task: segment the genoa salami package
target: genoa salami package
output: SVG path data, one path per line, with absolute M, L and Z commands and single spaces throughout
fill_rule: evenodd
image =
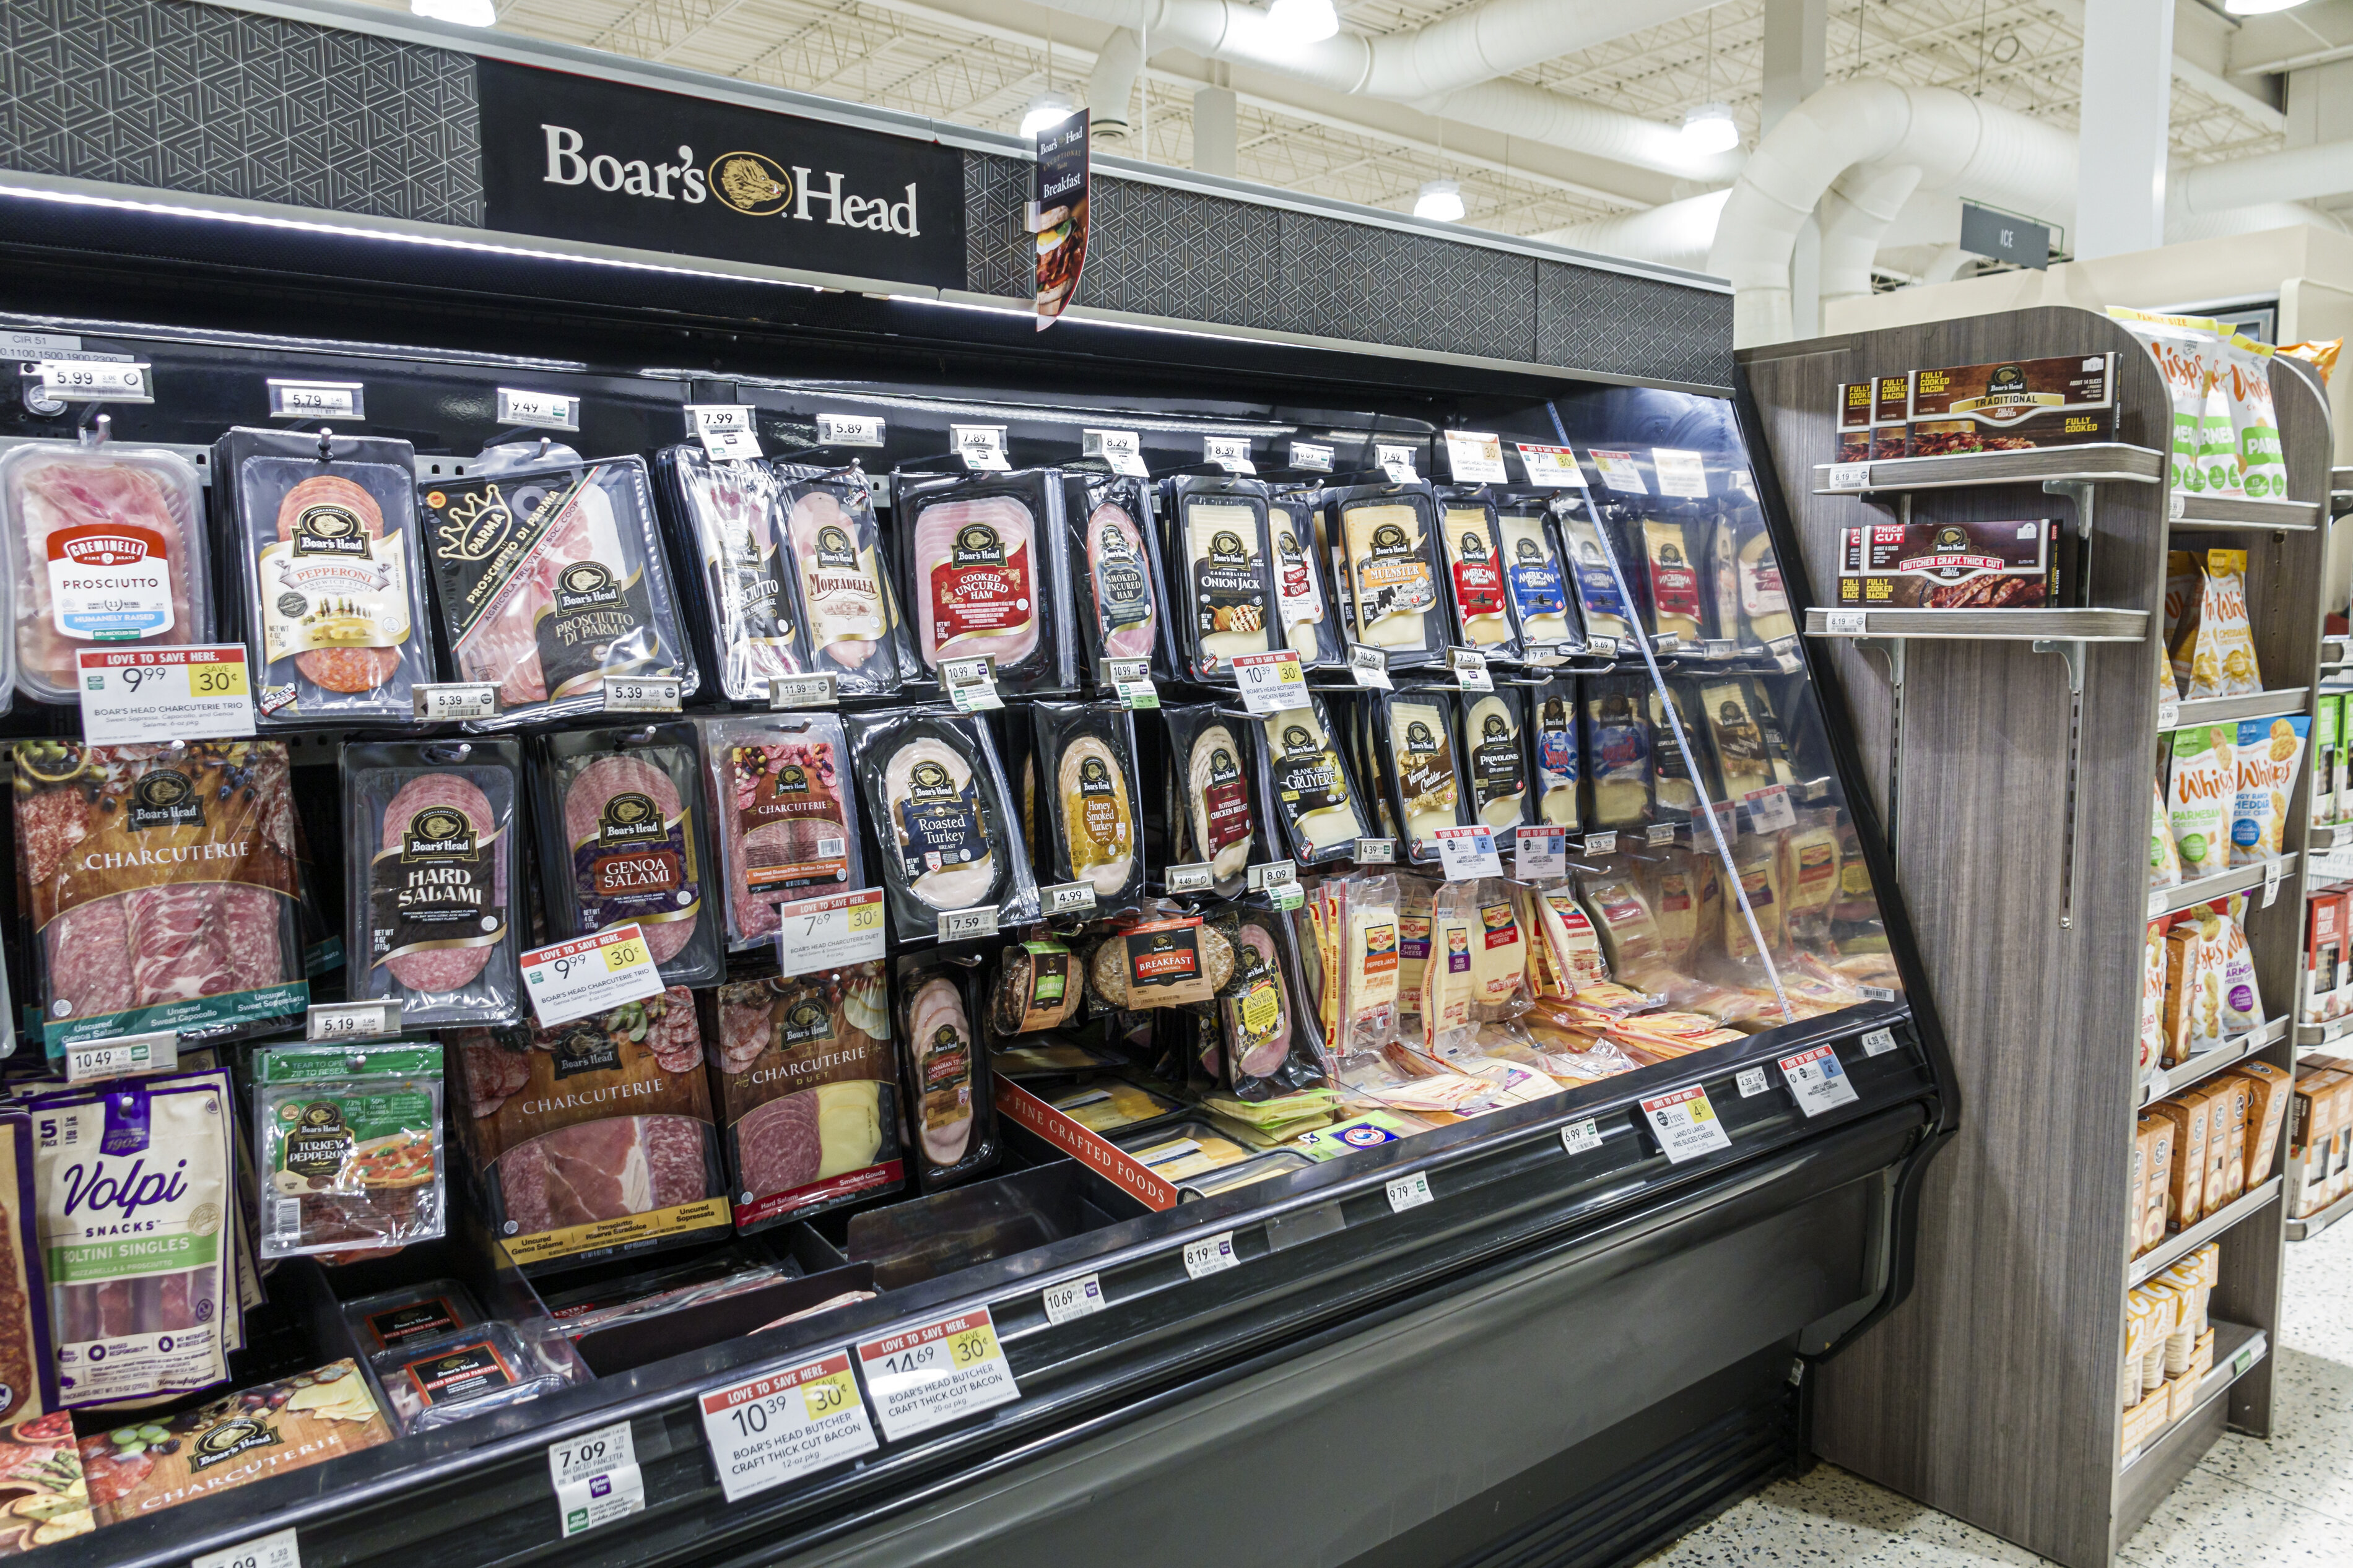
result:
M 1075 584 L 1083 673 L 1103 687 L 1100 668 L 1105 659 L 1149 659 L 1155 670 L 1165 673 L 1169 616 L 1167 594 L 1158 554 L 1146 481 L 1132 477 L 1066 473 L 1065 513 L 1070 532 L 1071 574 Z
M 1282 645 L 1298 653 L 1305 668 L 1325 668 L 1345 663 L 1346 651 L 1342 625 L 1324 581 L 1324 553 L 1317 546 L 1318 491 L 1295 490 L 1272 495 L 1270 503 L 1271 550 Z
M 404 1027 L 511 1023 L 522 1017 L 523 1002 L 518 965 L 522 874 L 521 747 L 514 740 L 346 743 L 341 755 L 343 816 L 349 845 L 345 880 L 347 987 L 351 998 L 399 1000 Z
M 864 803 L 881 848 L 881 870 L 898 934 L 904 939 L 935 934 L 940 912 L 993 904 L 1005 927 L 1037 919 L 1039 895 L 988 726 L 979 719 L 935 709 L 850 715 L 845 719 Z
M 1164 482 L 1173 574 L 1184 608 L 1181 639 L 1187 673 L 1195 680 L 1231 685 L 1233 658 L 1280 647 L 1278 595 L 1270 548 L 1270 510 L 1268 487 L 1254 479 L 1220 476 L 1182 476 Z
M 239 427 L 230 430 L 214 447 L 214 474 L 226 497 L 235 546 L 229 564 L 243 590 L 238 598 L 251 665 L 257 724 L 264 726 L 327 721 L 406 728 L 414 724 L 413 686 L 435 679 L 423 539 L 416 510 L 414 448 L 406 441 Z
M 718 922 L 704 907 L 705 870 L 712 863 L 700 808 L 703 796 L 695 729 L 688 723 L 674 723 L 561 732 L 534 738 L 535 817 L 540 838 L 540 883 L 549 941 L 561 941 L 632 923 L 639 925 L 666 984 L 715 984 L 723 969 Z
M 772 469 L 758 461 L 713 461 L 698 444 L 664 448 L 655 456 L 655 469 L 677 521 L 683 554 L 698 567 L 690 574 L 699 613 L 692 617 L 701 661 L 709 667 L 722 694 L 736 701 L 767 701 L 771 679 L 801 673 L 807 658 L 788 557 L 780 550 L 785 513 L 780 482 Z
M 784 540 L 806 627 L 811 670 L 834 675 L 841 690 L 853 695 L 891 694 L 920 671 L 902 612 L 885 563 L 866 475 L 861 472 L 777 463 L 770 466 L 781 483 Z
M 255 1153 L 261 1188 L 260 1256 L 265 1258 L 402 1246 L 444 1235 L 446 1214 L 442 1127 L 443 1047 L 437 1043 L 401 1043 L 275 1047 L 257 1053 L 253 1098 Z
M 1494 657 L 1516 659 L 1522 651 L 1521 634 L 1506 574 L 1508 559 L 1503 543 L 1496 507 L 1484 487 L 1450 487 L 1438 491 L 1440 534 L 1453 612 L 1452 639 Z
M 1450 630 L 1445 598 L 1440 588 L 1440 524 L 1433 492 L 1426 483 L 1413 482 L 1335 488 L 1324 492 L 1326 526 L 1346 560 L 1350 581 L 1350 638 L 1384 650 L 1392 668 L 1443 663 Z
M 634 457 L 587 461 L 559 447 L 543 461 L 536 446 L 493 447 L 464 479 L 433 479 L 419 487 L 441 617 L 457 679 L 495 683 L 500 711 L 476 727 L 499 728 L 556 717 L 603 712 L 607 676 L 679 677 L 686 699 L 699 690 L 699 671 L 681 632 L 643 460 Z
M 1075 690 L 1075 652 L 1069 621 L 1063 476 L 1056 469 L 923 478 L 894 477 L 894 528 L 906 553 L 906 598 L 913 607 L 918 652 L 924 668 L 936 675 L 943 661 L 985 655 L 994 658 L 997 685 L 1004 690 L 1033 694 Z
M 1041 873 L 1056 882 L 1083 881 L 1092 887 L 1101 908 L 1142 897 L 1145 870 L 1139 841 L 1142 815 L 1133 728 L 1128 711 L 1116 703 L 1039 703 L 1031 705 L 1032 745 L 1028 763 L 1032 788 L 1043 792 L 1039 837 L 1035 846 Z
M 519 1266 L 573 1265 L 681 1243 L 719 1239 L 730 1224 L 694 999 L 685 988 L 673 985 L 660 995 L 553 1028 L 466 1029 L 450 1036 L 448 1044 L 462 1056 L 467 1115 L 456 1119 L 490 1211 L 491 1229 Z
M 898 962 L 895 994 L 900 1011 L 902 1072 L 913 1111 L 910 1142 L 921 1189 L 928 1194 L 994 1167 L 999 1156 L 987 1057 L 976 1026 L 981 1016 L 972 971 L 952 961 L 929 956 Z
M 728 984 L 716 990 L 718 1056 L 712 1066 L 737 1231 L 746 1234 L 900 1188 L 906 1183 L 906 1161 L 885 964 L 879 961 L 795 977 Z
M 711 825 L 726 885 L 726 920 L 730 951 L 751 950 L 774 938 L 779 928 L 776 904 L 864 886 L 847 747 L 840 719 L 827 713 L 781 713 L 700 720 Z
M 1166 807 L 1169 825 L 1168 866 L 1208 864 L 1213 879 L 1211 890 L 1223 899 L 1236 897 L 1243 890 L 1247 868 L 1253 858 L 1266 858 L 1254 832 L 1253 792 L 1257 786 L 1250 726 L 1210 705 L 1165 705 L 1160 711 L 1167 738 Z
M 299 892 L 288 749 L 280 742 L 218 741 L 93 748 L 68 741 L 22 741 L 14 747 L 16 852 L 37 942 L 35 955 L 47 1047 L 57 1056 L 72 1041 L 170 1028 L 189 1038 L 233 1037 L 268 1030 L 308 1006 L 297 910 Z

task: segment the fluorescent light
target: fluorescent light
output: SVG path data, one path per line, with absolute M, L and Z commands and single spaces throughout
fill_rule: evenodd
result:
M 1459 221 L 1464 216 L 1465 209 L 1458 183 L 1451 179 L 1439 179 L 1425 183 L 1419 186 L 1413 210 L 1414 216 L 1442 222 Z
M 1339 20 L 1331 0 L 1271 0 L 1267 9 L 1269 29 L 1284 41 L 1302 43 L 1318 42 L 1334 37 L 1339 29 Z
M 1033 138 L 1057 126 L 1075 112 L 1075 105 L 1068 96 L 1058 89 L 1050 89 L 1029 101 L 1018 130 L 1021 135 Z
M 2264 15 L 2295 8 L 2306 0 L 2225 0 L 2224 8 L 2229 14 L 2235 16 Z
M 1682 143 L 1692 153 L 1701 154 L 1715 154 L 1730 151 L 1740 145 L 1741 134 L 1728 106 L 1719 102 L 1704 103 L 1685 112 L 1681 134 Z
M 493 0 L 410 0 L 412 14 L 465 26 L 488 27 L 496 24 L 497 15 Z

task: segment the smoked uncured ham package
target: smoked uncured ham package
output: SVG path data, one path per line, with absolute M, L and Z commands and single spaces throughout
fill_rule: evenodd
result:
M 1326 1076 L 1322 1036 L 1302 984 L 1302 964 L 1290 922 L 1280 913 L 1247 908 L 1239 913 L 1235 974 L 1219 1001 L 1225 1074 L 1234 1093 L 1244 1100 L 1261 1100 L 1324 1084 Z
M 897 934 L 903 940 L 934 936 L 942 912 L 991 905 L 1005 927 L 1038 918 L 1037 889 L 997 750 L 986 721 L 940 708 L 849 715 L 844 718 L 864 805 L 881 849 L 880 869 Z
M 1241 654 L 1268 652 L 1282 647 L 1279 605 L 1271 547 L 1269 488 L 1262 482 L 1244 478 L 1195 475 L 1163 481 L 1163 496 L 1171 573 L 1183 610 L 1179 637 L 1186 674 L 1197 681 L 1233 685 L 1232 659 Z
M 697 445 L 668 447 L 656 454 L 655 471 L 675 520 L 682 557 L 691 563 L 692 622 L 699 658 L 728 700 L 766 702 L 772 679 L 802 673 L 808 662 L 807 641 L 789 556 L 783 549 L 785 505 L 781 483 L 766 464 L 750 460 L 714 461 Z
M 260 1256 L 265 1258 L 402 1246 L 444 1235 L 447 1218 L 443 1153 L 443 1047 L 435 1042 L 396 1042 L 274 1047 L 258 1052 L 253 1067 L 253 1150 L 260 1185 Z
M 226 564 L 238 589 L 223 596 L 237 606 L 250 661 L 257 723 L 262 727 L 325 721 L 406 729 L 414 723 L 413 687 L 436 679 L 422 531 L 417 515 L 413 447 L 405 441 L 238 427 L 228 431 L 214 447 L 214 474 L 229 509 L 230 548 Z
M 903 1187 L 907 1159 L 885 963 L 879 961 L 799 976 L 731 983 L 715 991 L 717 1055 L 712 1069 L 737 1230 L 746 1234 Z
M 231 740 L 96 748 L 68 741 L 19 741 L 13 749 L 18 868 L 26 890 L 47 1050 L 58 1057 L 72 1041 L 170 1028 L 185 1041 L 266 1033 L 308 1006 L 297 910 L 299 889 L 288 752 L 283 742 Z
M 1350 579 L 1350 639 L 1383 649 L 1392 668 L 1443 663 L 1451 628 L 1448 595 L 1441 585 L 1443 550 L 1438 536 L 1440 521 L 1432 489 L 1426 483 L 1415 481 L 1335 488 L 1324 491 L 1326 530 L 1345 560 Z
M 1269 521 L 1271 562 L 1281 634 L 1279 645 L 1298 653 L 1304 668 L 1330 668 L 1345 664 L 1346 649 L 1342 619 L 1327 584 L 1324 552 L 1317 547 L 1318 491 L 1312 489 L 1275 492 L 1270 499 Z
M 1507 560 L 1495 504 L 1485 487 L 1451 486 L 1440 489 L 1437 495 L 1442 550 L 1453 613 L 1451 640 L 1496 658 L 1516 659 L 1522 652 L 1522 636 L 1507 576 Z
M 1025 780 L 1035 802 L 1038 837 L 1033 845 L 1040 879 L 1057 883 L 1083 882 L 1092 889 L 1099 910 L 1108 911 L 1144 895 L 1145 868 L 1140 838 L 1142 815 L 1131 714 L 1117 703 L 1038 703 L 1030 706 L 1031 747 L 1025 762 Z
M 712 835 L 717 844 L 726 895 L 725 920 L 730 951 L 747 951 L 774 941 L 780 928 L 776 905 L 865 886 L 848 748 L 840 719 L 827 713 L 780 713 L 699 720 Z
M 350 998 L 399 1000 L 404 1027 L 508 1024 L 524 1012 L 518 966 L 524 847 L 519 808 L 522 775 L 520 743 L 513 739 L 347 743 L 341 753 L 343 822 L 347 837 L 345 954 Z
M 550 718 L 602 712 L 607 676 L 680 677 L 686 700 L 700 689 L 697 665 L 682 636 L 655 519 L 646 465 L 635 457 L 585 461 L 567 448 L 535 445 L 492 447 L 467 477 L 423 481 L 418 489 L 454 679 L 495 683 L 500 711 L 473 728 L 503 728 Z
M 904 612 L 895 591 L 877 525 L 868 479 L 862 471 L 775 463 L 784 512 L 784 542 L 805 623 L 811 671 L 833 674 L 842 692 L 858 695 L 891 694 L 921 673 Z
M 447 1037 L 462 1063 L 466 1114 L 456 1119 L 495 1236 L 521 1268 L 577 1264 L 723 1237 L 730 1222 L 694 997 L 675 984 L 658 996 L 554 1028 L 466 1029 Z
M 894 474 L 894 532 L 901 549 L 917 652 L 926 671 L 936 678 L 943 661 L 987 655 L 995 659 L 997 683 L 1005 691 L 1033 694 L 1067 692 L 1076 689 L 1076 652 L 1065 541 L 1064 478 L 1059 470 L 1038 470 L 919 478 Z
M 1101 669 L 1105 659 L 1145 659 L 1157 676 L 1169 673 L 1170 613 L 1146 480 L 1128 476 L 1071 473 L 1065 475 L 1065 503 L 1083 677 L 1108 689 Z
M 1255 829 L 1254 795 L 1258 787 L 1251 724 L 1208 704 L 1163 706 L 1159 719 L 1166 739 L 1164 783 L 1168 842 L 1163 877 L 1169 866 L 1208 865 L 1211 872 L 1210 890 L 1226 899 L 1242 892 L 1249 863 L 1271 858 Z
M 702 810 L 704 799 L 696 730 L 688 722 L 557 732 L 533 738 L 532 773 L 542 902 L 548 941 L 563 941 L 632 923 L 639 925 L 666 984 L 701 985 L 716 983 L 724 969 L 719 922 L 704 900 L 712 861 Z
M 164 646 L 211 642 L 215 630 L 201 476 L 186 458 L 166 450 L 104 443 L 31 442 L 0 454 L 0 531 L 5 533 L 15 632 L 14 677 L 17 689 L 38 701 L 70 704 L 79 700 L 78 652 L 114 645 Z
M 928 1194 L 994 1168 L 999 1157 L 987 1053 L 979 1033 L 982 996 L 972 969 L 935 955 L 898 961 L 893 993 L 897 1004 L 902 1073 L 912 1111 L 909 1144 L 921 1190 Z

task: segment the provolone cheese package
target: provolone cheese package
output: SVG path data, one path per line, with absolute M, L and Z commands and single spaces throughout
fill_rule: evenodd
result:
M 1464 695 L 1460 757 L 1470 789 L 1472 816 L 1497 829 L 1497 848 L 1507 848 L 1513 830 L 1531 817 L 1525 703 L 1521 689 L 1504 686 L 1493 692 Z
M 2230 812 L 2236 795 L 2235 731 L 2220 726 L 2195 726 L 2175 731 L 2167 810 L 2183 878 L 2191 880 L 2227 868 Z
M 2168 818 L 2165 798 L 2152 778 L 2152 814 L 2150 837 L 2148 887 L 2155 888 L 2177 885 L 2182 879 L 2182 865 Z
M 2263 863 L 2282 854 L 2284 826 L 2310 721 L 2307 715 L 2293 714 L 2242 721 L 2237 727 L 2235 791 L 2230 831 L 2232 864 Z

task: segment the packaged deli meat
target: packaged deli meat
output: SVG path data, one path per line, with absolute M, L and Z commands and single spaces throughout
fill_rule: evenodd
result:
M 962 964 L 934 957 L 899 960 L 894 992 L 899 1006 L 902 1071 L 913 1113 L 911 1146 L 922 1191 L 936 1191 L 994 1167 L 999 1156 L 987 1058 L 975 1024 L 980 1016 L 973 973 Z
M 50 1339 L 50 1300 L 46 1290 L 39 1225 L 32 1124 L 26 1110 L 13 1106 L 0 1110 L 0 1396 L 8 1420 L 26 1418 L 56 1407 L 55 1364 Z
M 1485 487 L 1449 486 L 1437 490 L 1440 534 L 1453 612 L 1451 640 L 1499 658 L 1516 658 L 1521 654 L 1521 635 L 1506 576 L 1506 562 L 1495 504 Z
M 28 899 L 47 1042 L 53 1056 L 75 1040 L 172 1028 L 187 1039 L 252 1035 L 302 1014 L 308 1002 L 296 909 L 299 893 L 289 756 L 283 742 L 237 740 L 92 748 L 70 741 L 21 741 L 13 748 L 17 861 Z
M 2116 353 L 2108 353 L 1918 370 L 1911 372 L 1905 456 L 1913 457 L 2052 447 L 2116 439 Z
M 867 479 L 862 471 L 776 463 L 770 467 L 781 482 L 785 548 L 789 555 L 801 613 L 805 618 L 811 671 L 834 675 L 841 691 L 855 695 L 890 694 L 918 672 L 909 628 L 887 569 Z
M 424 480 L 419 489 L 442 622 L 456 679 L 495 683 L 500 712 L 480 727 L 509 727 L 529 721 L 603 711 L 607 677 L 678 677 L 687 700 L 700 689 L 697 666 L 681 634 L 643 460 L 631 457 L 586 461 L 565 448 L 512 446 L 492 448 L 466 477 Z
M 1219 999 L 1225 1064 L 1232 1090 L 1240 1099 L 1257 1101 L 1324 1084 L 1326 1077 L 1322 1037 L 1301 982 L 1302 967 L 1290 922 L 1278 913 L 1246 909 L 1240 913 L 1237 931 L 1235 975 Z
M 1043 935 L 1004 949 L 991 992 L 990 1029 L 999 1038 L 1061 1027 L 1075 1017 L 1082 996 L 1082 972 L 1077 955 L 1064 943 Z
M 925 669 L 937 676 L 944 661 L 982 656 L 992 658 L 1000 689 L 1032 694 L 1074 690 L 1076 652 L 1066 607 L 1071 604 L 1065 539 L 1063 476 L 1057 469 L 923 478 L 894 476 L 894 532 L 902 542 L 917 652 Z
M 698 985 L 716 983 L 723 968 L 718 921 L 703 907 L 711 857 L 701 808 L 704 798 L 695 729 L 686 722 L 566 731 L 533 737 L 532 772 L 540 847 L 539 882 L 548 940 L 559 941 L 637 923 L 667 984 Z
M 443 1047 L 438 1043 L 404 1041 L 387 1044 L 279 1047 L 258 1052 L 253 1067 L 253 1149 L 260 1183 L 260 1256 L 265 1258 L 402 1246 L 441 1236 L 446 1230 L 446 1184 L 443 1152 Z
M 1167 705 L 1159 710 L 1168 741 L 1166 808 L 1169 822 L 1168 866 L 1208 864 L 1212 879 L 1210 890 L 1224 899 L 1237 896 L 1243 890 L 1247 868 L 1257 850 L 1253 795 L 1257 787 L 1251 728 L 1211 705 Z
M 560 1390 L 590 1375 L 562 1332 L 527 1333 L 510 1322 L 495 1321 L 376 1352 L 370 1360 L 395 1422 L 403 1433 L 424 1431 L 485 1414 Z
M 524 1268 L 577 1264 L 682 1243 L 716 1239 L 730 1224 L 703 1060 L 703 1041 L 692 994 L 673 985 L 660 995 L 563 1026 L 457 1030 L 447 1042 L 462 1061 L 467 1115 L 455 1118 L 490 1211 L 491 1228 L 511 1258 Z
M 1317 865 L 1353 856 L 1355 840 L 1367 835 L 1366 820 L 1359 805 L 1355 782 L 1340 750 L 1328 710 L 1321 696 L 1310 692 L 1307 706 L 1264 715 L 1259 721 L 1261 750 L 1261 787 L 1266 801 L 1268 819 L 1276 826 L 1269 834 L 1271 850 L 1283 849 L 1301 866 Z
M 212 642 L 214 623 L 201 476 L 187 459 L 171 451 L 105 443 L 30 442 L 0 454 L 0 529 L 5 531 L 12 594 L 16 689 L 37 701 L 71 704 L 80 691 L 76 655 L 82 649 L 115 645 L 165 646 Z
M 1350 639 L 1383 649 L 1393 668 L 1442 662 L 1449 634 L 1447 607 L 1440 585 L 1439 518 L 1431 488 L 1419 482 L 1338 487 L 1323 492 L 1326 526 L 1346 560 L 1350 586 Z
M 1071 574 L 1076 587 L 1082 675 L 1103 686 L 1102 665 L 1107 659 L 1146 659 L 1154 670 L 1165 673 L 1170 616 L 1166 581 L 1160 563 L 1147 482 L 1134 477 L 1071 473 L 1065 476 L 1065 510 L 1071 541 Z
M 342 1310 L 354 1340 L 365 1356 L 483 1322 L 488 1317 L 466 1285 L 454 1279 L 440 1279 L 403 1286 L 345 1302 Z
M 1118 703 L 1037 703 L 1030 705 L 1032 744 L 1027 766 L 1035 789 L 1042 793 L 1038 850 L 1041 878 L 1059 883 L 1085 882 L 1093 890 L 1098 907 L 1113 907 L 1143 896 L 1145 868 L 1140 844 L 1142 808 L 1130 712 Z
M 1470 807 L 1474 819 L 1498 829 L 1498 846 L 1508 847 L 1504 841 L 1520 824 L 1534 820 L 1525 730 L 1525 701 L 1520 689 L 1504 688 L 1486 694 L 1464 693 L 1460 700 L 1462 725 L 1459 754 L 1470 791 Z
M 1540 650 L 1576 641 L 1576 623 L 1569 603 L 1570 587 L 1565 574 L 1557 534 L 1551 519 L 1551 502 L 1540 498 L 1502 499 L 1496 502 L 1496 530 L 1501 564 L 1512 615 L 1518 624 L 1525 651 L 1533 658 Z
M 902 939 L 936 934 L 941 912 L 993 906 L 1002 926 L 1036 919 L 1039 898 L 995 746 L 986 722 L 943 708 L 847 715 L 845 721 L 864 804 L 881 846 L 882 882 L 891 902 L 894 929 Z
M 401 1002 L 404 1027 L 512 1023 L 522 1016 L 517 921 L 522 900 L 521 747 L 514 740 L 346 743 L 341 754 L 343 818 L 348 835 L 346 954 L 348 994 L 354 1000 L 381 998 Z
M 769 714 L 699 720 L 710 821 L 726 888 L 726 921 L 730 951 L 746 951 L 772 940 L 779 931 L 778 904 L 860 888 L 864 881 L 846 740 L 839 718 L 825 713 Z
M 1324 553 L 1316 544 L 1319 503 L 1316 490 L 1277 490 L 1270 498 L 1271 552 L 1282 645 L 1299 654 L 1304 668 L 1335 667 L 1345 662 L 1346 649 L 1342 624 L 1325 581 Z
M 1179 636 L 1187 671 L 1196 680 L 1231 685 L 1233 658 L 1283 647 L 1272 556 L 1269 489 L 1259 480 L 1228 476 L 1183 476 L 1163 482 L 1172 577 L 1184 612 Z
M 1840 605 L 1868 607 L 1979 609 L 2042 607 L 2059 603 L 2059 522 L 2053 519 L 1974 523 L 1872 524 L 1841 530 L 1838 589 Z
M 663 448 L 655 458 L 655 472 L 676 519 L 683 556 L 696 568 L 688 574 L 697 613 L 691 617 L 700 656 L 723 696 L 733 700 L 766 702 L 771 679 L 802 673 L 808 660 L 789 555 L 782 547 L 786 529 L 781 481 L 765 463 L 745 460 L 714 460 L 697 444 Z
M 1391 805 L 1399 827 L 1398 858 L 1416 864 L 1436 864 L 1440 859 L 1438 828 L 1466 825 L 1473 820 L 1455 738 L 1461 731 L 1455 694 L 1428 688 L 1380 693 L 1376 707 L 1376 738 L 1383 776 L 1392 788 Z
M 901 1188 L 907 1179 L 906 1152 L 885 964 L 880 961 L 788 978 L 729 983 L 715 992 L 720 1055 L 713 1061 L 713 1078 L 737 1231 L 747 1234 Z

